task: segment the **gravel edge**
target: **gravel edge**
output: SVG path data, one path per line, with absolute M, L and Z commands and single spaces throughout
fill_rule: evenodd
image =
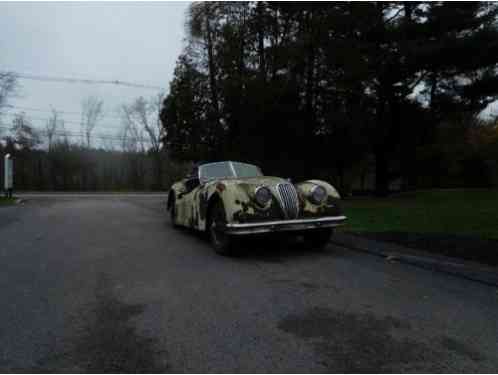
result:
M 484 265 L 477 263 L 440 255 L 437 255 L 391 243 L 383 242 L 365 238 L 358 235 L 336 232 L 330 241 L 335 244 L 349 249 L 363 252 L 382 257 L 389 261 L 395 261 L 416 266 L 434 271 L 441 272 L 474 281 L 491 286 L 498 287 L 498 268 Z

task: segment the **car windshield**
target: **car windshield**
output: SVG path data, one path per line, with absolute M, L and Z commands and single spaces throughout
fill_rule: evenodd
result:
M 213 163 L 202 165 L 200 168 L 200 179 L 204 181 L 213 179 L 228 178 L 240 178 L 255 177 L 262 176 L 262 172 L 258 167 L 254 165 L 237 162 L 220 162 L 218 163 Z
M 233 167 L 235 171 L 237 177 L 241 178 L 254 177 L 258 177 L 263 175 L 261 171 L 258 167 L 254 165 L 237 162 L 232 162 Z

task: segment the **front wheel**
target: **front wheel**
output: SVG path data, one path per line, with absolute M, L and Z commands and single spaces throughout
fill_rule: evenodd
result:
M 322 228 L 320 229 L 316 229 L 308 231 L 303 234 L 305 245 L 310 248 L 314 250 L 323 250 L 330 241 L 331 237 L 333 233 L 333 229 L 329 228 Z
M 232 237 L 225 232 L 226 224 L 227 223 L 225 210 L 222 202 L 217 200 L 212 208 L 208 220 L 208 228 L 210 241 L 212 246 L 216 253 L 223 255 L 231 255 L 233 248 L 233 241 Z

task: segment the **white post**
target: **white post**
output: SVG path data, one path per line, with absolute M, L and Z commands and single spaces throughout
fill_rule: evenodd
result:
M 7 197 L 12 197 L 13 183 L 13 160 L 10 154 L 6 154 L 4 158 L 4 187 Z

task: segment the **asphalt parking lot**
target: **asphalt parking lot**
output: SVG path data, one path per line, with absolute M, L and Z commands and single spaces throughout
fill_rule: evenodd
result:
M 264 240 L 246 241 L 239 257 L 229 258 L 217 256 L 202 237 L 188 231 L 171 229 L 163 209 L 165 197 L 158 195 L 89 195 L 51 196 L 37 195 L 20 205 L 0 208 L 0 285 L 3 301 L 0 311 L 0 372 L 392 372 L 498 372 L 498 292 L 495 288 L 453 276 L 401 264 L 331 244 L 323 253 L 312 252 L 298 243 Z

